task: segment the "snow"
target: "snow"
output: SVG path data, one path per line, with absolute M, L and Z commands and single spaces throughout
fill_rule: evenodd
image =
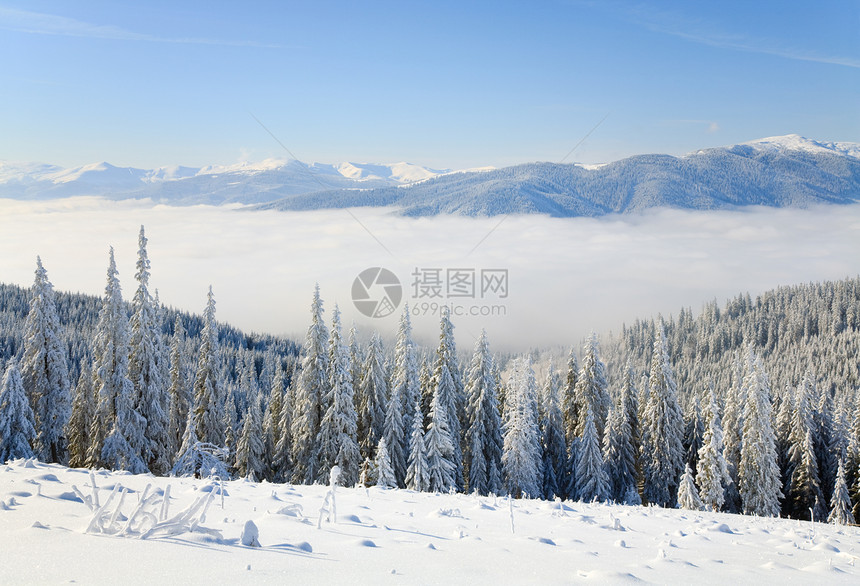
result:
M 655 508 L 482 497 L 461 494 L 439 495 L 402 490 L 337 488 L 337 520 L 317 527 L 316 516 L 330 488 L 235 481 L 223 482 L 67 468 L 20 459 L 0 466 L 0 552 L 17 563 L 4 565 L 0 583 L 78 583 L 94 584 L 177 583 L 334 583 L 387 583 L 550 584 L 586 581 L 721 584 L 731 580 L 741 582 L 857 583 L 860 529 L 807 522 Z
M 796 134 L 770 137 L 748 142 L 742 144 L 763 151 L 803 151 L 818 154 L 838 154 L 860 158 L 860 144 L 847 142 L 832 142 L 812 140 Z

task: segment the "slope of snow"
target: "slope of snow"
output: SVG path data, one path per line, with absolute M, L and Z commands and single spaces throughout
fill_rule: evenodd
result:
M 790 134 L 782 136 L 771 137 L 743 143 L 743 145 L 750 146 L 758 150 L 767 151 L 802 151 L 821 154 L 822 153 L 839 154 L 856 158 L 860 158 L 860 144 L 848 142 L 834 142 L 818 141 L 806 138 L 796 134 Z
M 228 481 L 222 485 L 205 480 L 166 478 L 76 469 L 19 460 L 0 467 L 0 550 L 11 563 L 2 565 L 3 583 L 84 583 L 88 584 L 183 583 L 213 583 L 494 584 L 625 583 L 636 582 L 718 584 L 730 583 L 858 583 L 859 528 L 710 513 L 568 502 L 510 501 L 505 498 L 431 494 L 397 490 L 337 488 L 332 521 L 320 520 L 327 487 Z

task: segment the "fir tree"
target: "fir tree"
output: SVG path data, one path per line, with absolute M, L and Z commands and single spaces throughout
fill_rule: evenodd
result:
M 175 456 L 179 449 L 185 432 L 185 427 L 192 400 L 187 374 L 187 358 L 185 354 L 185 331 L 181 318 L 177 316 L 174 327 L 174 333 L 171 345 L 171 367 L 169 372 L 170 382 L 168 390 L 169 404 L 169 411 L 168 415 L 169 427 L 170 453 Z
M 616 502 L 625 502 L 629 504 L 640 504 L 639 498 L 633 498 L 633 502 L 627 502 L 627 498 L 635 493 L 638 497 L 636 477 L 636 454 L 632 436 L 632 427 L 628 419 L 629 414 L 624 405 L 625 392 L 623 389 L 619 404 L 610 411 L 603 443 L 603 454 L 608 483 L 608 498 Z
M 21 375 L 17 362 L 13 359 L 7 364 L 0 389 L 0 463 L 19 458 L 34 458 L 32 444 L 36 438 L 33 413 L 25 392 Z
M 685 452 L 685 460 L 692 470 L 696 469 L 698 458 L 698 454 L 703 442 L 704 428 L 700 404 L 698 397 L 694 397 L 689 406 L 688 412 L 685 418 L 685 427 L 683 444 Z
M 575 349 L 571 347 L 568 357 L 566 376 L 562 390 L 562 408 L 567 444 L 570 445 L 573 440 L 577 435 L 577 425 L 580 417 L 579 413 L 580 409 L 577 399 L 576 389 L 578 380 L 579 368 Z
M 266 474 L 266 479 L 273 480 L 280 477 L 278 471 L 289 464 L 289 443 L 287 439 L 282 445 L 281 441 L 285 434 L 282 424 L 284 393 L 284 376 L 283 369 L 278 365 L 275 369 L 270 390 L 269 398 L 263 420 L 263 433 L 265 449 L 265 461 L 270 464 Z
M 265 448 L 263 440 L 262 417 L 259 401 L 257 397 L 251 397 L 250 403 L 236 447 L 236 469 L 240 477 L 256 480 L 262 480 L 264 476 L 264 464 L 263 459 Z
M 375 454 L 375 450 L 384 432 L 386 411 L 385 406 L 389 403 L 387 378 L 385 371 L 382 342 L 378 333 L 374 332 L 367 350 L 367 354 L 361 379 L 358 406 L 358 434 L 361 451 L 363 458 L 372 458 Z
M 340 313 L 336 304 L 332 318 L 329 361 L 331 366 L 329 384 L 329 389 L 324 398 L 324 403 L 328 407 L 320 423 L 320 429 L 317 440 L 321 463 L 318 481 L 324 482 L 326 474 L 321 474 L 335 466 L 340 466 L 339 484 L 352 487 L 358 480 L 359 468 L 362 460 L 357 442 L 357 419 L 348 350 L 342 339 Z
M 696 486 L 690 464 L 686 462 L 685 467 L 685 471 L 680 480 L 677 498 L 678 507 L 687 510 L 702 510 L 703 504 Z
M 566 496 L 565 486 L 566 480 L 567 448 L 564 435 L 563 418 L 559 402 L 558 394 L 559 382 L 557 376 L 550 363 L 545 383 L 542 389 L 539 412 L 542 450 L 542 469 L 543 473 L 542 488 L 543 497 L 547 499 Z
M 818 464 L 813 436 L 817 429 L 814 423 L 812 401 L 813 392 L 811 376 L 806 372 L 795 395 L 794 408 L 789 437 L 788 468 L 787 472 L 788 482 L 784 489 L 787 513 L 794 518 L 810 520 L 810 509 L 815 518 L 822 520 L 826 513 L 823 493 L 820 485 Z
M 729 512 L 740 513 L 742 509 L 741 497 L 739 490 L 739 472 L 743 438 L 744 418 L 743 411 L 746 399 L 743 383 L 743 368 L 740 360 L 735 357 L 732 364 L 732 383 L 729 388 L 726 396 L 723 422 L 724 436 L 724 457 L 731 482 L 725 485 L 725 509 Z
M 605 500 L 609 494 L 609 486 L 597 432 L 590 406 L 586 403 L 585 410 L 586 416 L 582 436 L 577 449 L 576 478 L 577 499 L 586 502 Z
M 89 365 L 83 364 L 76 387 L 75 396 L 72 405 L 71 416 L 67 425 L 66 435 L 69 441 L 69 467 L 82 467 L 86 465 L 90 442 L 90 425 L 96 413 L 96 399 L 93 386 L 93 375 Z
M 514 498 L 530 497 L 540 498 L 541 462 L 540 434 L 537 416 L 537 393 L 535 377 L 529 357 L 516 359 L 509 384 L 509 391 L 505 406 L 502 466 L 504 472 L 506 488 Z
M 204 316 L 204 326 L 200 335 L 201 340 L 198 356 L 198 365 L 193 389 L 195 432 L 200 441 L 218 446 L 224 446 L 226 442 L 223 407 L 226 397 L 222 396 L 222 387 L 219 377 L 219 355 L 218 328 L 215 318 L 215 301 L 213 291 L 210 285 Z
M 94 383 L 97 400 L 96 414 L 91 425 L 91 440 L 87 461 L 88 467 L 116 467 L 132 471 L 146 469 L 140 455 L 145 448 L 146 440 L 144 433 L 146 421 L 133 407 L 134 387 L 128 376 L 129 338 L 128 319 L 122 297 L 113 248 L 110 248 L 105 295 L 96 328 L 94 344 Z M 110 435 L 110 444 L 106 441 Z
M 413 407 L 421 398 L 416 350 L 412 337 L 408 303 L 404 308 L 400 320 L 394 354 L 394 366 L 392 376 L 390 400 L 387 404 L 383 432 L 390 455 L 392 466 L 398 486 L 404 486 L 407 472 L 407 454 L 410 453 L 409 436 L 413 429 Z M 418 412 L 421 417 L 421 425 L 423 430 L 423 414 L 419 408 Z
M 754 353 L 751 344 L 748 349 L 743 384 L 743 393 L 746 397 L 743 415 L 744 420 L 741 457 L 738 473 L 739 490 L 742 501 L 744 513 L 762 516 L 777 516 L 779 512 L 779 501 L 782 497 L 780 486 L 780 475 L 776 460 L 775 437 L 773 433 L 769 392 L 769 382 L 759 359 Z
M 500 414 L 496 395 L 498 384 L 494 374 L 493 358 L 490 353 L 486 332 L 482 330 L 481 334 L 476 342 L 467 378 L 466 390 L 468 401 L 467 411 L 469 423 L 465 437 L 465 445 L 467 446 L 465 468 L 468 475 L 468 490 L 479 494 L 498 493 L 502 490 L 501 467 L 501 460 L 503 449 Z
M 383 436 L 378 444 L 374 461 L 377 475 L 376 486 L 383 488 L 396 488 L 397 486 L 390 460 L 390 456 L 388 451 L 386 442 Z
M 856 522 L 851 509 L 851 502 L 846 483 L 843 462 L 840 458 L 839 462 L 836 480 L 832 500 L 832 507 L 827 522 L 840 525 L 852 525 Z
M 444 493 L 456 488 L 455 476 L 457 468 L 455 462 L 455 450 L 452 430 L 448 419 L 450 411 L 450 398 L 454 391 L 454 384 L 446 365 L 443 361 L 430 408 L 430 423 L 424 440 L 427 464 L 427 472 L 430 491 Z
M 132 301 L 132 307 L 129 367 L 129 377 L 134 386 L 134 405 L 139 414 L 143 416 L 147 422 L 145 432 L 146 441 L 140 456 L 154 474 L 166 474 L 169 468 L 168 402 L 159 362 L 160 323 L 157 318 L 157 308 L 149 291 L 150 263 L 146 249 L 147 239 L 142 225 L 138 241 L 139 245 L 136 277 L 138 287 Z
M 705 428 L 701 447 L 699 451 L 696 480 L 699 488 L 699 495 L 704 505 L 717 512 L 721 509 L 725 501 L 725 486 L 732 483 L 724 457 L 723 433 L 713 385 L 708 386 L 709 394 L 704 414 L 705 422 Z
M 328 339 L 328 331 L 323 320 L 323 306 L 318 285 L 315 287 L 311 309 L 312 322 L 308 329 L 304 346 L 301 370 L 298 375 L 294 398 L 295 402 L 291 424 L 293 473 L 292 480 L 296 483 L 313 483 L 318 476 L 328 474 L 326 470 L 320 471 L 317 437 L 320 431 L 320 422 L 324 413 L 323 406 L 323 399 L 330 387 Z
M 678 403 L 676 386 L 669 360 L 665 334 L 661 326 L 655 339 L 649 382 L 649 395 L 645 410 L 643 422 L 642 454 L 644 478 L 644 496 L 648 503 L 664 506 L 673 506 L 677 491 L 677 484 L 684 461 L 684 455 L 681 437 L 683 432 L 683 417 Z
M 599 351 L 599 346 L 596 334 L 592 332 L 583 349 L 582 364 L 576 384 L 575 395 L 579 403 L 579 417 L 575 431 L 577 436 L 582 436 L 584 432 L 586 411 L 590 409 L 594 418 L 594 422 L 598 437 L 598 441 L 602 442 L 607 418 L 611 403 L 609 395 L 605 372 L 605 366 L 600 358 Z
M 411 490 L 425 492 L 430 490 L 430 477 L 429 464 L 424 437 L 423 416 L 421 406 L 421 399 L 419 395 L 414 401 L 411 420 L 412 424 L 411 436 L 409 444 L 410 448 L 406 478 L 406 487 Z
M 61 340 L 61 327 L 57 312 L 53 287 L 38 256 L 30 304 L 30 309 L 24 325 L 24 343 L 20 369 L 25 390 L 35 417 L 36 439 L 33 446 L 36 456 L 43 461 L 65 463 L 67 457 L 64 430 L 71 413 L 70 383 L 65 349 Z
M 455 489 L 462 489 L 464 481 L 463 466 L 463 456 L 461 444 L 461 429 L 469 423 L 460 420 L 461 416 L 465 416 L 465 402 L 464 389 L 457 360 L 457 352 L 453 333 L 454 327 L 450 320 L 450 310 L 449 306 L 443 306 L 440 321 L 440 342 L 436 352 L 436 359 L 431 384 L 434 392 L 440 388 L 440 382 L 443 376 L 443 367 L 447 370 L 451 382 L 450 386 L 446 384 L 442 387 L 444 392 L 440 399 L 446 410 L 446 420 L 450 430 L 450 438 L 453 449 L 453 455 L 450 461 L 454 467 L 453 475 Z

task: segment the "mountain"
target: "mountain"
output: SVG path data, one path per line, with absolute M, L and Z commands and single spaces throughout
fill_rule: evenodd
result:
M 860 145 L 851 143 L 823 143 L 791 135 L 726 147 L 705 149 L 680 157 L 665 155 L 639 155 L 604 165 L 587 167 L 574 164 L 533 163 L 481 172 L 450 173 L 408 186 L 379 188 L 363 191 L 335 190 L 306 194 L 258 206 L 265 209 L 300 210 L 358 206 L 395 206 L 405 215 L 426 216 L 444 213 L 477 216 L 538 213 L 561 217 L 586 216 L 636 212 L 655 207 L 698 209 L 722 209 L 740 206 L 806 207 L 820 203 L 849 203 L 860 201 Z
M 210 166 L 199 168 L 174 166 L 148 170 L 129 167 L 119 167 L 103 162 L 68 169 L 46 164 L 0 162 L 0 197 L 25 200 L 50 199 L 85 195 L 106 197 L 111 199 L 150 198 L 155 201 L 177 205 L 241 203 L 245 204 L 265 202 L 318 191 L 346 189 L 367 189 L 401 185 L 429 179 L 445 172 L 408 163 L 377 164 L 344 163 L 337 165 L 314 163 L 309 165 L 298 161 L 269 159 L 258 163 L 243 163 L 227 166 Z
M 849 203 L 860 201 L 860 144 L 816 141 L 790 134 L 726 147 L 702 149 L 684 156 L 640 155 L 602 165 L 561 164 L 538 162 L 497 169 L 489 168 L 453 172 L 431 169 L 407 163 L 385 164 L 342 163 L 334 165 L 277 160 L 198 168 L 170 167 L 146 170 L 100 163 L 70 169 L 38 164 L 16 164 L 0 162 L 0 197 L 19 199 L 45 199 L 83 195 L 97 195 L 114 199 L 141 198 L 176 205 L 241 203 L 257 205 L 251 209 L 308 210 L 366 206 L 392 206 L 406 216 L 429 216 L 446 213 L 473 216 L 538 213 L 561 217 L 636 212 L 655 207 L 698 209 L 723 209 L 741 206 L 806 207 L 820 203 Z

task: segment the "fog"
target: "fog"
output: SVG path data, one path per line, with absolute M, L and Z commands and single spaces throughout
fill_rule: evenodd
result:
M 204 308 L 208 285 L 214 286 L 218 319 L 243 329 L 304 338 L 314 284 L 319 282 L 328 320 L 336 302 L 347 325 L 354 322 L 363 333 L 374 329 L 391 339 L 403 305 L 386 318 L 367 318 L 353 306 L 351 291 L 354 278 L 367 267 L 384 267 L 396 274 L 403 286 L 403 301 L 411 304 L 417 339 L 432 345 L 437 334 L 438 314 L 431 310 L 440 303 L 455 303 L 461 312 L 493 313 L 485 317 L 455 316 L 458 347 L 468 350 L 482 327 L 487 329 L 493 349 L 520 350 L 541 346 L 577 344 L 590 331 L 615 331 L 636 319 L 676 313 L 683 305 L 697 313 L 704 302 L 715 299 L 721 303 L 743 291 L 754 295 L 782 285 L 855 276 L 860 270 L 860 206 L 821 207 L 808 210 L 760 209 L 700 212 L 657 210 L 638 216 L 562 219 L 526 215 L 503 218 L 402 218 L 383 208 L 288 213 L 243 211 L 235 207 L 169 207 L 145 201 L 109 202 L 91 197 L 43 202 L 0 201 L 0 282 L 32 285 L 36 255 L 40 255 L 56 290 L 103 294 L 109 246 L 114 246 L 126 300 L 133 295 L 138 230 L 145 224 L 152 269 L 151 285 L 165 304 L 198 313 Z M 477 280 L 474 298 L 448 296 L 447 269 L 474 270 Z M 480 271 L 507 270 L 507 297 L 493 290 L 480 298 Z M 415 268 L 424 280 L 437 268 L 442 279 L 441 297 L 415 296 Z

